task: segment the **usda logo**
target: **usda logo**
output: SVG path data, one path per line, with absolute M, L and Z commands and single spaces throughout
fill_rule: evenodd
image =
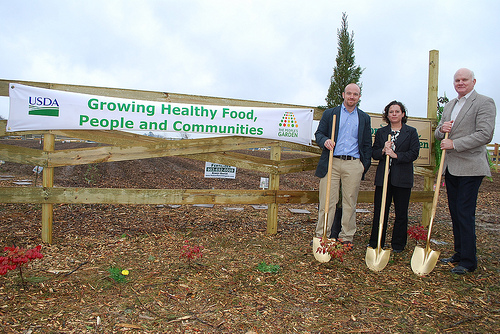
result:
M 29 115 L 43 116 L 47 116 L 58 117 L 59 115 L 59 105 L 56 99 L 53 99 L 45 97 L 33 97 L 29 96 Z

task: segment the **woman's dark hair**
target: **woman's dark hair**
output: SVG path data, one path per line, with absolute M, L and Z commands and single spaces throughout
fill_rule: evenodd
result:
M 400 106 L 401 112 L 405 114 L 404 115 L 402 119 L 402 122 L 403 124 L 407 122 L 407 113 L 406 108 L 403 103 L 395 100 L 391 102 L 384 108 L 383 119 L 384 121 L 389 124 L 390 122 L 388 118 L 389 109 L 392 105 L 396 105 Z

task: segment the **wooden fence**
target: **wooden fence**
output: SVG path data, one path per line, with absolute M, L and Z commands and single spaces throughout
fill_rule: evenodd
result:
M 499 172 L 499 170 L 498 168 L 500 163 L 499 160 L 499 147 L 500 145 L 497 143 L 493 144 L 488 144 L 487 147 L 489 154 L 492 167 L 493 170 L 497 172 Z
M 92 203 L 115 204 L 268 204 L 267 233 L 274 235 L 277 231 L 277 209 L 279 204 L 290 203 L 301 204 L 318 203 L 318 191 L 287 191 L 279 190 L 279 178 L 282 174 L 302 172 L 315 169 L 321 152 L 319 148 L 282 141 L 238 136 L 180 140 L 175 141 L 118 131 L 86 130 L 65 131 L 61 130 L 21 132 L 6 132 L 6 121 L 0 121 L 0 137 L 37 134 L 43 136 L 43 150 L 32 149 L 0 143 L 0 160 L 43 167 L 42 187 L 0 187 L 0 203 L 36 203 L 42 205 L 42 241 L 52 243 L 53 205 L 59 203 L 70 203 L 87 204 Z M 186 158 L 224 164 L 246 169 L 268 173 L 270 177 L 269 190 L 167 189 L 68 188 L 54 187 L 54 167 L 152 158 L 153 157 L 182 156 Z M 239 106 L 292 107 L 305 107 L 292 105 L 155 92 L 30 82 L 14 81 L 22 84 L 52 89 L 105 96 L 123 97 L 142 100 Z M 55 136 L 87 140 L 104 144 L 105 146 L 66 150 L 55 150 Z M 434 178 L 432 168 L 417 168 L 417 174 L 424 174 L 428 180 L 427 191 L 413 191 L 410 200 L 416 202 L 431 203 L 433 194 L 430 187 Z M 270 155 L 268 159 L 240 153 L 242 149 L 270 147 Z M 281 153 L 284 148 L 308 153 L 303 158 L 282 160 Z M 373 202 L 373 191 L 361 191 L 357 202 Z M 8 84 L 13 81 L 0 80 L 0 96 L 8 96 Z M 319 120 L 322 114 L 321 110 L 315 109 L 314 119 Z

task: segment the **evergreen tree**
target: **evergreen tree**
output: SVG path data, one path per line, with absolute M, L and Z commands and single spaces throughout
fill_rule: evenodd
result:
M 351 83 L 357 83 L 359 86 L 359 80 L 363 71 L 360 67 L 355 65 L 354 46 L 354 31 L 349 34 L 348 27 L 347 16 L 345 12 L 342 15 L 342 24 L 341 29 L 337 29 L 338 43 L 338 53 L 336 59 L 336 65 L 334 68 L 328 93 L 326 99 L 328 109 L 339 105 L 343 102 L 342 94 L 346 86 Z

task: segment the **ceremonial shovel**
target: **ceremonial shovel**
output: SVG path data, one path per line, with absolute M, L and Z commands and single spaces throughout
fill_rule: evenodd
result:
M 331 183 L 332 166 L 333 154 L 333 148 L 329 153 L 329 162 L 327 176 L 327 186 L 325 202 L 325 208 L 323 234 L 322 238 L 317 237 L 313 237 L 313 244 L 312 248 L 315 259 L 320 262 L 330 262 L 331 256 L 321 244 L 322 240 L 324 245 L 329 242 L 326 236 L 329 208 L 330 191 Z M 333 116 L 331 139 L 333 142 L 335 133 L 336 119 L 336 115 Z M 319 248 L 323 248 L 319 251 L 318 250 Z
M 366 252 L 365 261 L 369 269 L 373 271 L 380 271 L 384 269 L 388 262 L 390 258 L 390 250 L 383 250 L 381 244 L 384 222 L 385 211 L 387 191 L 388 178 L 390 157 L 386 154 L 386 160 L 384 174 L 383 186 L 382 199 L 380 213 L 378 235 L 378 241 L 377 246 L 374 250 L 372 247 L 368 247 Z M 389 133 L 388 140 L 389 142 L 391 140 L 391 136 Z
M 439 258 L 440 252 L 438 251 L 434 251 L 430 249 L 430 237 L 437 205 L 439 192 L 441 181 L 443 167 L 445 158 L 446 150 L 443 150 L 442 153 L 434 194 L 430 220 L 427 237 L 425 249 L 417 245 L 414 250 L 414 252 L 411 261 L 411 267 L 414 273 L 420 276 L 428 275 L 434 268 Z M 448 133 L 446 133 L 444 139 L 448 139 Z

